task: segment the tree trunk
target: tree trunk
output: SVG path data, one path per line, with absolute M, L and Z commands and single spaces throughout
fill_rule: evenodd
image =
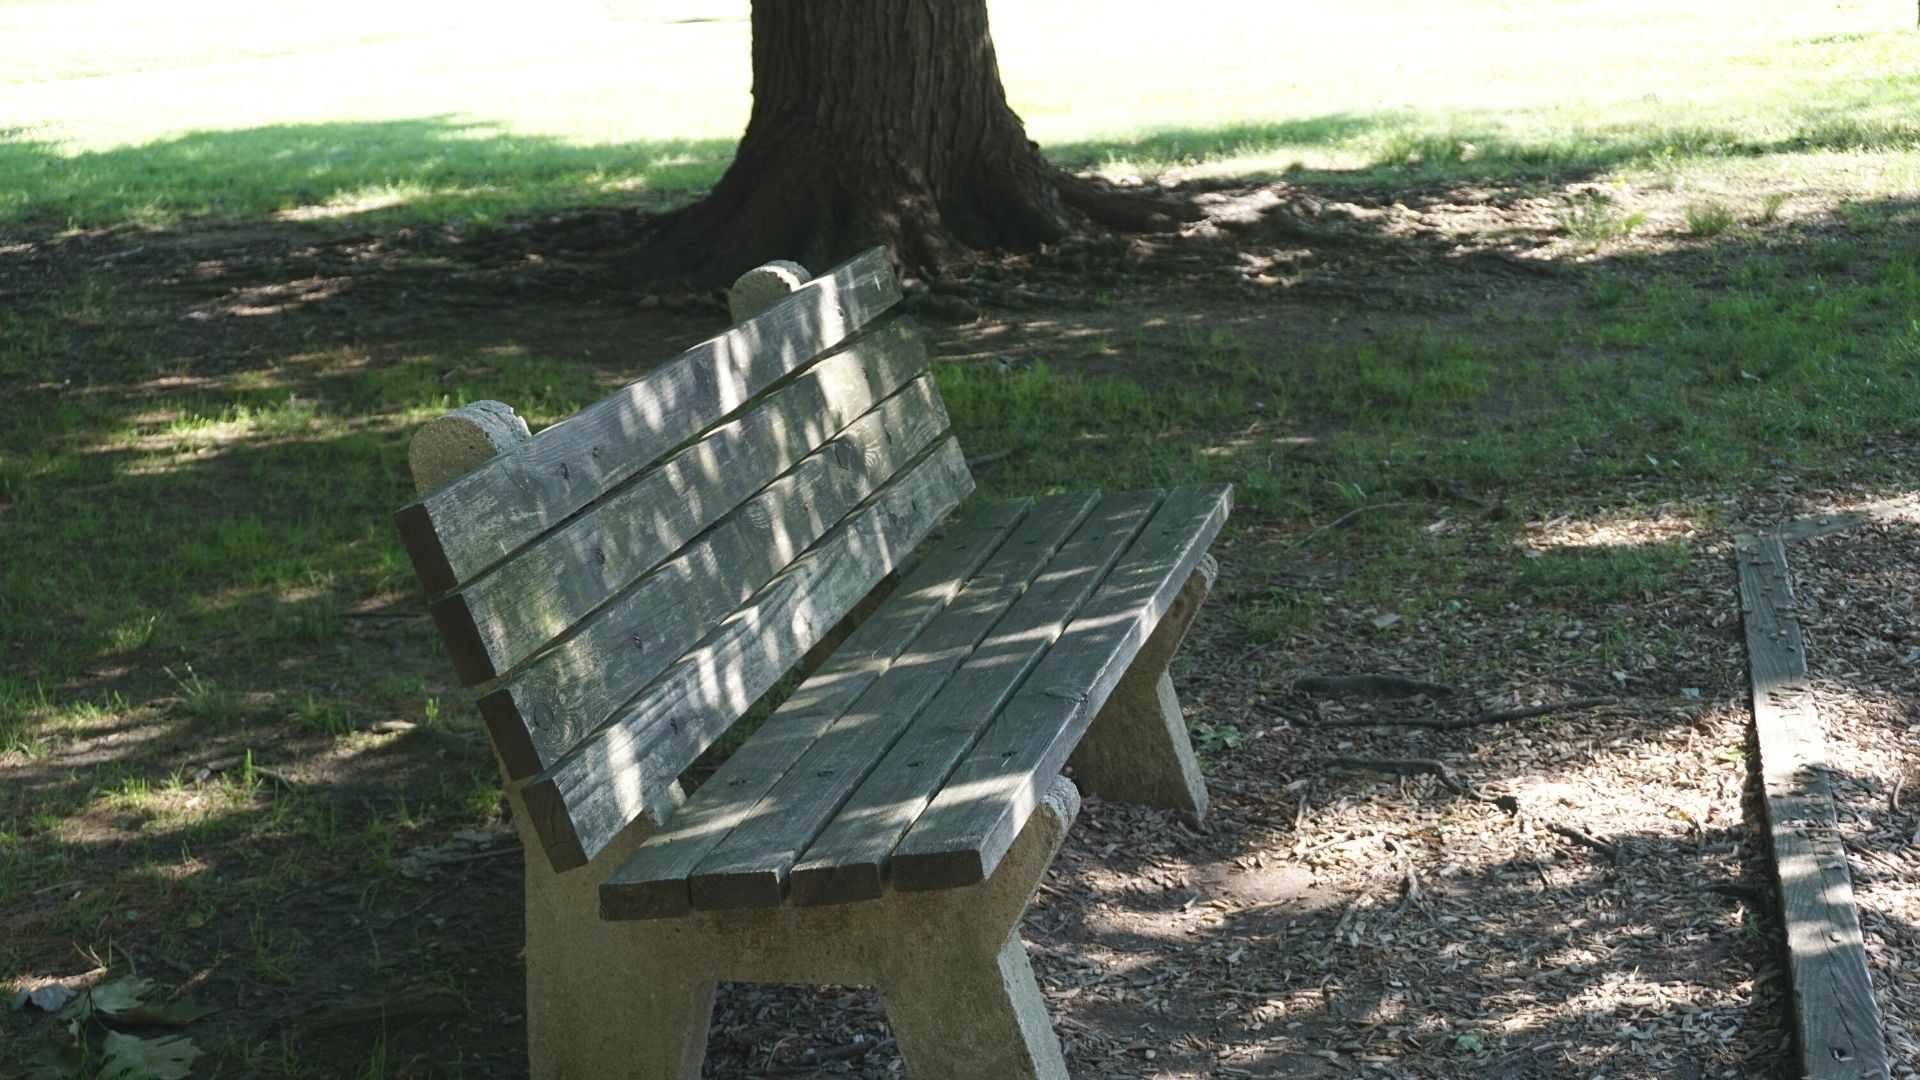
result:
M 1117 224 L 1140 224 L 1167 204 L 1137 205 L 1105 186 L 1066 175 L 1045 160 L 1006 101 L 988 28 L 985 0 L 756 0 L 752 7 L 754 102 L 747 130 L 729 169 L 706 199 L 658 219 L 646 237 L 639 272 L 714 286 L 772 258 L 795 259 L 816 270 L 870 245 L 884 244 L 907 271 L 934 275 L 975 249 L 1029 249 L 1080 229 L 1084 212 Z

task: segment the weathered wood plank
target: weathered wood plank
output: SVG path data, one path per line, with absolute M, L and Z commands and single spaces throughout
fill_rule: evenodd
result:
M 1105 568 L 1099 564 L 1103 548 L 1116 555 L 1150 513 L 1151 503 L 1138 498 L 1093 507 L 1093 495 L 1052 499 L 1040 507 L 948 611 L 816 741 L 808 747 L 745 819 L 688 878 L 693 907 L 705 910 L 752 906 L 769 907 L 782 903 L 789 869 L 871 772 L 886 752 L 959 674 L 985 661 L 1021 665 L 1027 653 L 1044 650 L 1049 618 L 1064 622 L 1079 588 L 1082 598 Z M 1025 668 L 995 673 L 1016 681 Z
M 929 376 L 923 376 L 855 422 L 653 572 L 588 618 L 573 632 L 478 702 L 510 776 L 526 776 L 554 762 L 582 735 L 596 727 L 888 479 L 941 437 L 948 423 Z
M 640 475 L 467 586 L 436 601 L 431 609 L 460 675 L 470 686 L 502 675 L 680 549 L 694 537 L 926 369 L 927 351 L 909 324 L 895 318 L 870 330 L 853 344 L 810 367 L 800 377 L 659 466 Z
M 1822 734 L 1807 675 L 1805 653 L 1781 536 L 1739 537 L 1735 547 L 1751 674 L 1754 721 L 1793 985 L 1796 1036 L 1802 1060 L 1800 1074 L 1813 1080 L 1867 1080 L 1889 1076 L 1889 1066 L 1843 846 L 1838 832 Z
M 567 518 L 684 441 L 716 423 L 782 378 L 847 338 L 900 299 L 899 286 L 883 249 L 872 249 L 811 281 L 764 313 L 688 351 L 587 408 L 401 509 L 395 518 L 421 581 L 435 594 L 456 587 Z
M 895 664 L 906 649 L 937 618 L 1028 515 L 1031 499 L 987 503 L 969 512 L 911 572 L 892 593 L 746 742 L 601 887 L 602 912 L 606 918 L 637 919 L 677 916 L 691 910 L 686 877 L 743 820 L 813 742 L 835 722 L 862 693 Z
M 1165 496 L 1159 491 L 1108 495 L 1040 576 L 929 701 L 903 713 L 885 742 L 864 748 L 866 776 L 791 868 L 791 889 L 795 903 L 813 905 L 877 898 L 883 892 L 888 856 L 956 767 L 1120 560 Z M 695 905 L 701 907 L 703 878 L 693 880 Z
M 529 816 L 556 871 L 581 866 L 640 814 L 662 823 L 673 808 L 666 792 L 682 770 L 724 731 L 942 520 L 973 486 L 957 443 L 950 437 L 851 514 L 664 673 L 632 703 L 521 789 Z
M 990 876 L 1054 775 L 1058 773 L 1096 713 L 1183 587 L 1231 510 L 1230 487 L 1187 487 L 1174 490 L 1128 554 L 1005 707 L 893 852 L 888 872 L 893 887 L 906 890 L 942 888 L 979 882 Z

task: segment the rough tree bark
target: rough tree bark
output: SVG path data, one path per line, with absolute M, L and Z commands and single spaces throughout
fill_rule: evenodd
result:
M 638 269 L 642 275 L 680 277 L 700 285 L 717 285 L 762 262 L 785 257 L 817 269 L 873 243 L 885 244 L 908 272 L 935 275 L 977 249 L 1026 249 L 1067 236 L 1091 220 L 1127 229 L 1165 223 L 1164 215 L 1186 216 L 1173 200 L 1126 192 L 1064 173 L 1045 160 L 1006 101 L 989 32 L 985 0 L 757 0 L 752 6 L 754 101 L 749 124 L 732 164 L 706 199 L 657 219 L 646 235 Z

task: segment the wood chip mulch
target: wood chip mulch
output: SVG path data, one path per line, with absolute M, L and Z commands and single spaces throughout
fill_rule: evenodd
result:
M 1229 619 L 1202 616 L 1175 675 L 1191 720 L 1213 732 L 1205 756 L 1215 808 L 1203 825 L 1166 811 L 1089 800 L 1022 928 L 1075 1077 L 1739 1078 L 1784 1076 L 1791 1046 L 1764 841 L 1752 827 L 1746 666 L 1728 531 L 1658 507 L 1591 520 L 1569 515 L 1529 525 L 1520 543 L 1492 528 L 1434 529 L 1435 542 L 1465 547 L 1467 576 L 1446 586 L 1454 602 L 1398 620 L 1382 618 L 1431 585 L 1413 579 L 1363 603 L 1346 599 L 1347 539 L 1300 548 L 1279 569 L 1285 588 L 1319 598 L 1314 622 L 1254 648 Z M 720 1001 L 710 1075 L 900 1075 L 878 999 L 863 991 L 731 987 Z M 1683 543 L 1690 556 L 1656 587 L 1593 601 L 1566 590 L 1515 592 L 1516 571 L 1537 553 L 1666 542 Z M 1404 694 L 1319 694 L 1296 688 L 1304 677 L 1380 674 L 1444 685 Z M 1219 590 L 1244 597 L 1277 586 L 1258 561 L 1224 550 Z M 1354 726 L 1363 720 L 1470 719 L 1508 712 L 1517 719 L 1462 727 Z M 1287 547 L 1252 522 L 1231 541 L 1249 553 Z M 1920 810 L 1920 776 L 1905 804 Z M 1353 762 L 1399 765 L 1375 773 Z
M 1920 1077 L 1920 620 L 1920 509 L 1798 544 L 1788 549 L 1807 645 L 1807 658 L 1825 738 L 1842 835 L 1862 925 L 1869 966 L 1894 1077 Z

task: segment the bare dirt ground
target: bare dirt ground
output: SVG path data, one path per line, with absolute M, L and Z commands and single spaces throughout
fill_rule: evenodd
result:
M 1215 810 L 1203 825 L 1150 809 L 1089 802 L 1023 928 L 1076 1077 L 1783 1077 L 1788 1046 L 1765 856 L 1752 824 L 1745 669 L 1729 544 L 1733 530 L 1660 505 L 1602 519 L 1527 521 L 1523 530 L 1435 501 L 1429 531 L 1468 553 L 1463 593 L 1509 581 L 1514 564 L 1550 545 L 1617 546 L 1683 539 L 1692 556 L 1661 589 L 1597 605 L 1556 594 L 1457 611 L 1414 636 L 1385 616 L 1396 604 L 1326 609 L 1308 627 L 1254 647 L 1222 613 L 1281 587 L 1333 597 L 1351 566 L 1339 545 L 1293 548 L 1310 523 L 1245 516 L 1217 551 L 1224 574 L 1175 671 L 1203 741 Z M 712 297 L 661 294 L 641 302 L 603 286 L 596 235 L 619 224 L 613 212 L 577 215 L 473 245 L 438 229 L 322 242 L 215 229 L 172 237 L 95 236 L 9 250 L 0 292 L 62 287 L 84 268 L 111 270 L 127 310 L 118 325 L 177 358 L 175 381 L 273 368 L 321 348 L 381 361 L 421 343 L 510 337 L 621 379 L 631 356 L 663 358 L 721 325 Z M 241 910 L 208 911 L 181 937 L 143 933 L 169 912 L 105 911 L 128 960 L 182 994 L 219 1007 L 201 1075 L 273 1075 L 280 1059 L 311 1075 L 354 1075 L 380 1037 L 388 1075 L 515 1076 L 524 1071 L 517 852 L 499 824 L 471 836 L 405 835 L 395 855 L 414 870 L 377 881 L 351 859 L 312 864 L 274 903 L 277 933 L 301 953 L 298 978 L 276 978 Z M 1438 298 L 1469 296 L 1519 308 L 1573 303 L 1544 201 L 1518 192 L 1353 196 L 1336 204 L 1266 189 L 1223 192 L 1214 254 L 1142 244 L 1118 264 L 1070 249 L 1009 265 L 916 302 L 931 318 L 985 316 L 939 329 L 941 355 L 958 360 L 1035 350 L 1124 326 L 1230 323 L 1269 346 L 1314 335 L 1426 324 Z M 1827 615 L 1816 674 L 1830 681 L 1834 745 L 1847 747 L 1856 873 L 1895 1045 L 1911 1049 L 1920 1027 L 1913 836 L 1920 801 L 1914 753 L 1913 527 L 1890 524 L 1803 545 L 1795 565 Z M 880 1001 L 864 989 L 726 987 L 714 1018 L 710 1076 L 898 1076 Z M 311 736 L 253 732 L 250 744 L 286 778 L 329 797 L 349 827 L 376 796 L 490 772 L 483 750 L 424 732 L 366 734 L 348 769 Z M 124 724 L 7 771 L 19 790 L 55 792 L 131 741 L 150 740 L 156 769 L 221 765 L 233 746 L 184 733 L 156 738 L 167 704 L 153 672 L 99 671 L 99 686 L 128 688 L 134 705 Z M 29 984 L 85 982 L 94 966 L 63 927 L 134 830 L 104 809 L 72 826 L 94 830 L 102 860 L 0 912 Z M 411 597 L 368 598 L 343 645 L 420 676 L 449 703 L 462 700 Z M 1727 508 L 1734 522 L 1772 522 L 1846 505 L 1847 493 L 1807 492 L 1789 482 Z M 239 881 L 297 855 L 253 838 L 194 853 L 213 873 Z M 1378 686 L 1315 691 L 1301 679 L 1373 673 L 1447 683 L 1409 694 Z M 39 403 L 112 376 L 77 356 L 70 387 L 11 387 L 16 402 Z M 16 1051 L 49 1021 L 1 1015 Z M 269 683 L 282 658 L 230 656 Z M 1625 491 L 1582 493 L 1593 505 L 1635 505 Z M 1486 719 L 1451 731 L 1383 723 Z M 1619 644 L 1605 666 L 1587 658 L 1600 639 Z M 1329 310 L 1356 316 L 1329 330 Z

